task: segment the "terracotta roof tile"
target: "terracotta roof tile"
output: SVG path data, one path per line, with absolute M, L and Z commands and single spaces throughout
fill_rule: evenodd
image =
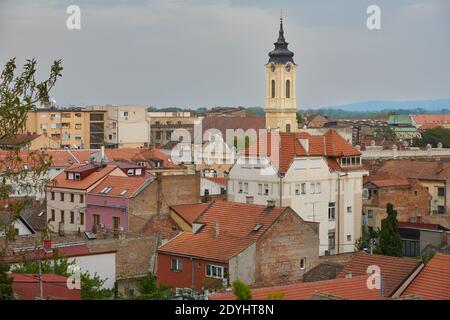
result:
M 375 175 L 372 175 L 364 177 L 364 184 L 371 183 L 376 186 L 379 187 L 397 187 L 410 186 L 410 184 L 408 180 L 407 179 L 393 173 L 389 172 L 378 171 Z
M 184 220 L 191 225 L 210 205 L 211 204 L 205 203 L 198 203 L 194 204 L 188 204 L 174 205 L 169 207 L 174 211 Z
M 66 172 L 62 172 L 54 178 L 54 180 L 48 183 L 46 187 L 53 188 L 59 188 L 72 189 L 85 190 L 89 188 L 100 180 L 114 171 L 118 167 L 112 166 L 107 166 L 102 169 L 94 172 L 82 180 L 70 180 L 66 179 Z M 76 165 L 72 167 L 80 166 L 81 165 Z
M 410 295 L 418 295 L 420 298 L 428 300 L 450 300 L 450 256 L 439 253 L 436 254 L 428 263 L 415 279 L 412 282 L 405 291 L 403 295 L 405 296 Z
M 381 299 L 380 290 L 376 289 L 368 289 L 367 284 L 368 275 L 366 275 L 349 278 L 344 278 L 304 283 L 298 283 L 289 285 L 274 287 L 252 289 L 252 300 L 267 300 L 270 295 L 281 294 L 283 300 L 305 300 L 314 299 L 314 296 L 318 294 L 325 294 L 339 299 L 356 300 L 377 300 Z M 211 300 L 236 300 L 235 296 L 231 293 L 225 294 L 217 294 L 210 297 Z
M 114 197 L 118 197 L 129 198 L 134 196 L 135 192 L 155 178 L 151 175 L 147 174 L 143 176 L 135 176 L 131 177 L 125 176 L 108 176 L 103 180 L 93 189 L 88 194 Z M 101 191 L 108 187 L 112 188 L 107 194 L 103 194 Z
M 367 267 L 374 265 L 379 267 L 382 277 L 384 285 L 385 296 L 388 297 L 395 293 L 398 288 L 421 264 L 421 262 L 415 259 L 409 258 L 402 258 L 379 255 L 373 255 L 363 252 L 357 252 L 347 264 L 339 273 L 338 277 L 345 277 L 346 274 L 351 273 L 352 276 L 367 275 Z
M 437 180 L 442 181 L 447 179 L 450 175 L 450 163 L 440 162 L 426 161 L 404 160 L 390 160 L 385 163 L 377 172 L 389 172 L 400 176 L 404 178 L 412 178 L 422 180 Z
M 417 115 L 413 115 L 411 116 L 418 125 L 429 124 L 433 124 L 437 123 L 444 124 L 450 124 L 450 115 L 446 114 L 419 114 Z
M 215 202 L 194 221 L 196 223 L 204 224 L 204 227 L 196 233 L 184 232 L 159 248 L 159 252 L 177 255 L 185 255 L 226 262 L 233 256 L 240 252 L 258 239 L 287 208 L 267 208 L 266 206 L 227 202 Z M 215 230 L 216 223 L 218 223 L 219 234 L 216 237 Z M 258 223 L 262 227 L 257 231 L 252 231 Z
M 205 178 L 215 183 L 222 185 L 226 185 L 226 178 L 218 177 L 207 177 Z

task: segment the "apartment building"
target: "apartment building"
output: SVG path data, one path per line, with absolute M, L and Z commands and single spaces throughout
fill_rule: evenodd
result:
M 198 119 L 197 117 L 193 116 L 191 112 L 148 112 L 147 115 L 148 121 L 150 124 L 150 142 L 152 146 L 157 146 L 162 148 L 171 142 L 171 136 L 175 129 L 184 129 L 189 132 L 193 138 L 194 124 Z
M 252 202 L 256 204 L 264 204 L 271 200 L 276 202 L 277 206 L 289 206 L 306 221 L 320 222 L 320 255 L 335 254 L 354 251 L 355 241 L 361 237 L 362 215 L 362 194 L 363 176 L 369 174 L 361 165 L 360 152 L 332 129 L 323 135 L 313 136 L 305 132 L 291 133 L 279 133 L 279 144 L 276 148 L 271 145 L 272 136 L 278 135 L 272 131 L 267 134 L 268 153 L 260 148 L 253 156 L 241 155 L 235 165 L 231 168 L 227 181 L 227 200 L 235 202 Z
M 30 134 L 37 135 L 45 134 L 58 142 L 61 148 L 69 148 L 78 149 L 83 148 L 98 149 L 104 144 L 105 124 L 105 115 L 106 111 L 98 110 L 91 110 L 80 108 L 36 108 L 28 113 L 24 131 Z
M 117 105 L 100 105 L 96 106 L 91 106 L 87 107 L 88 110 L 97 111 L 105 111 L 105 142 L 109 148 L 146 148 L 149 146 L 150 136 L 150 127 L 147 116 L 147 110 L 145 106 Z

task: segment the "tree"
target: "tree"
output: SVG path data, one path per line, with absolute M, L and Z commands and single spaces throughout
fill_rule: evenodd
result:
M 401 253 L 402 247 L 402 243 L 398 228 L 397 211 L 395 211 L 393 205 L 389 202 L 386 207 L 387 207 L 387 217 L 381 221 L 381 228 L 379 241 L 379 245 L 378 249 L 381 254 L 389 256 L 394 256 L 399 257 L 403 254 Z
M 425 147 L 429 144 L 434 147 L 435 147 L 440 143 L 442 143 L 444 148 L 450 148 L 450 129 L 445 128 L 441 127 L 438 127 L 430 129 L 422 133 L 422 139 L 414 141 L 414 146 L 421 147 Z
M 36 61 L 32 59 L 27 60 L 21 73 L 16 75 L 16 66 L 15 57 L 7 62 L 0 76 L 0 140 L 16 140 L 18 134 L 23 133 L 27 117 L 27 113 L 35 108 L 37 103 L 49 103 L 49 93 L 54 86 L 62 71 L 61 60 L 53 62 L 48 79 L 38 83 L 35 78 L 36 71 Z M 0 162 L 0 199 L 8 203 L 8 212 L 12 217 L 5 222 L 0 222 L 0 232 L 4 233 L 4 247 L 0 251 L 0 255 L 7 249 L 8 241 L 14 240 L 15 234 L 13 223 L 20 213 L 24 206 L 29 200 L 27 196 L 32 190 L 42 190 L 46 182 L 46 174 L 51 163 L 50 157 L 44 153 L 39 151 L 29 152 L 25 154 L 19 152 L 27 145 L 19 142 L 15 146 Z M 13 189 L 21 191 L 24 196 L 22 200 L 10 201 L 9 196 Z M 27 168 L 23 167 L 26 162 Z
M 146 276 L 138 281 L 138 285 L 139 295 L 138 299 L 147 300 L 160 300 L 167 299 L 170 295 L 170 287 L 163 285 L 157 284 L 155 276 L 151 273 L 148 273 Z
M 13 279 L 9 278 L 8 272 L 10 268 L 8 264 L 3 262 L 0 262 L 0 300 L 8 300 L 13 299 L 12 280 Z
M 237 300 L 251 300 L 252 298 L 252 294 L 250 289 L 245 283 L 240 280 L 235 280 L 233 283 L 233 290 L 235 297 L 236 295 Z

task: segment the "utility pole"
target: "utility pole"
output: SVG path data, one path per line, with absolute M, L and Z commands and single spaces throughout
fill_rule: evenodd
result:
M 38 251 L 38 259 L 39 273 L 38 278 L 39 276 L 39 297 L 42 301 L 44 299 L 43 290 L 42 274 L 42 270 L 41 261 L 39 250 Z

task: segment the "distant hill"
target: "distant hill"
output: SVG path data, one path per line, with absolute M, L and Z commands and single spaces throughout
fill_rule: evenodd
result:
M 444 109 L 450 110 L 450 99 L 442 99 L 438 100 L 427 100 L 405 101 L 377 101 L 359 102 L 355 103 L 332 106 L 326 106 L 319 109 L 338 109 L 346 111 L 354 111 L 377 112 L 389 110 L 406 110 L 423 109 L 429 112 L 435 113 L 440 112 Z

